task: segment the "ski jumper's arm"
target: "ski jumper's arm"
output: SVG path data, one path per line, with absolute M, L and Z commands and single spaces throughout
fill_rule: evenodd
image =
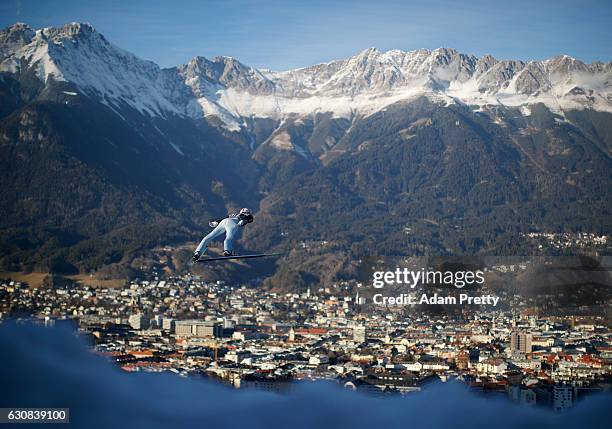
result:
M 209 222 L 209 226 L 212 228 L 216 227 L 224 218 L 220 218 L 218 219 L 211 219 Z
M 249 223 L 252 223 L 254 219 L 252 215 L 246 215 L 234 213 L 229 215 L 228 214 L 227 218 L 234 218 L 238 219 L 238 220 L 237 226 L 241 226 L 240 227 L 244 226 Z M 224 218 L 220 218 L 222 219 L 211 220 L 208 224 L 212 227 L 214 227 L 221 222 Z

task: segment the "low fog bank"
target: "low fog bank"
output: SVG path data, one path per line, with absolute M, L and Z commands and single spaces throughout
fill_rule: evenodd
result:
M 592 428 L 603 427 L 612 415 L 612 396 L 608 395 L 589 398 L 567 413 L 557 415 L 547 410 L 522 407 L 503 400 L 483 398 L 471 395 L 459 384 L 438 384 L 421 393 L 401 397 L 372 397 L 342 389 L 330 383 L 304 383 L 287 395 L 253 391 L 237 391 L 218 384 L 198 380 L 181 378 L 173 374 L 125 373 L 104 358 L 96 355 L 67 327 L 45 328 L 37 325 L 8 323 L 0 324 L 0 349 L 2 353 L 0 363 L 0 407 L 70 407 L 71 427 L 94 428 L 125 427 L 135 428 L 222 427 L 274 428 L 281 427 L 304 428 L 322 427 L 347 428 L 400 427 L 446 427 L 454 429 L 484 427 L 506 428 L 525 427 L 569 427 Z

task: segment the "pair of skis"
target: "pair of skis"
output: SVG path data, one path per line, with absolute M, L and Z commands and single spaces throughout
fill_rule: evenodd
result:
M 267 254 L 263 253 L 261 254 L 239 255 L 223 256 L 210 258 L 200 259 L 194 262 L 208 262 L 228 260 L 239 259 L 249 259 L 267 257 L 278 256 L 283 253 L 275 253 Z

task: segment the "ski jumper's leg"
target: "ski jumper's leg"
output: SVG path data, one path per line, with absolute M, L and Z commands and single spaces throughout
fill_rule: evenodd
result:
M 208 244 L 214 239 L 221 235 L 225 231 L 225 227 L 223 226 L 223 222 L 220 222 L 211 232 L 202 239 L 196 250 L 197 252 L 201 252 L 203 248 L 207 248 Z
M 224 242 L 224 250 L 231 252 L 233 251 L 233 241 L 239 227 L 237 225 L 238 220 L 236 219 L 229 218 L 222 221 L 225 225 L 226 235 Z

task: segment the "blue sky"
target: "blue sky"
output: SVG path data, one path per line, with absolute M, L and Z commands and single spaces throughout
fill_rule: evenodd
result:
M 478 55 L 489 53 L 498 58 L 528 59 L 544 59 L 563 53 L 588 61 L 612 61 L 612 0 L 529 0 L 496 1 L 492 0 L 434 0 L 420 1 L 374 0 L 370 1 L 320 0 L 291 1 L 235 0 L 166 1 L 160 0 L 0 0 L 0 26 L 5 27 L 18 21 L 27 23 L 36 28 L 76 21 L 89 22 L 115 44 L 144 58 L 152 60 L 165 67 L 181 64 L 196 55 L 230 55 L 249 65 L 279 70 L 305 66 L 351 55 L 365 48 L 374 46 L 382 50 L 397 48 L 407 50 L 422 48 L 452 47 L 462 52 Z

